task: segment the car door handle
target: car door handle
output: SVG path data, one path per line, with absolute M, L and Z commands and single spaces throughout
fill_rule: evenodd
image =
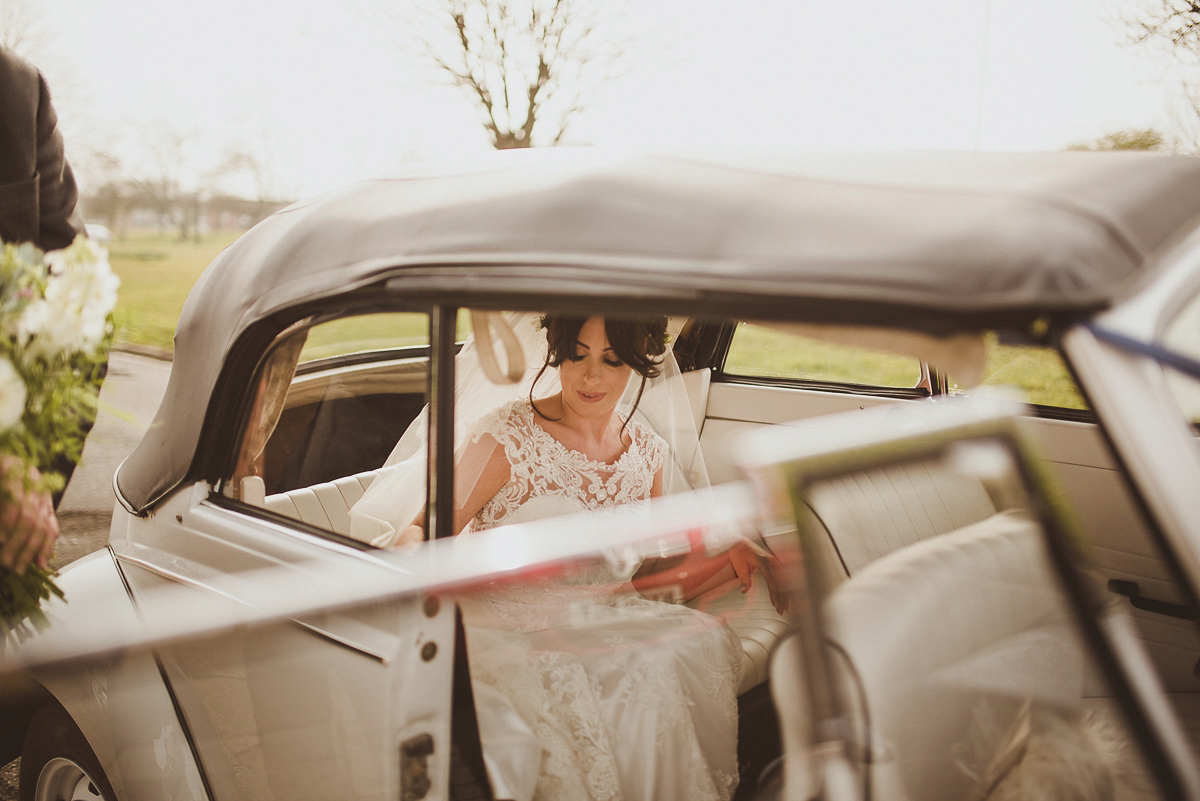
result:
M 1138 584 L 1132 581 L 1116 579 L 1109 579 L 1107 585 L 1108 591 L 1127 597 L 1134 608 L 1185 620 L 1195 620 L 1200 619 L 1200 614 L 1196 608 L 1176 603 L 1149 598 L 1141 595 Z

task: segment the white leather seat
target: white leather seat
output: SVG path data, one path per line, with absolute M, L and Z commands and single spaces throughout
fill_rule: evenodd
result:
M 1053 709 L 1072 719 L 1081 707 L 1083 653 L 1044 555 L 1038 526 L 1019 513 L 1007 512 L 879 558 L 855 574 L 830 596 L 825 609 L 830 639 L 846 658 L 851 700 L 863 710 L 857 726 L 874 799 L 904 801 L 975 798 L 998 750 L 1007 742 L 1026 701 L 1038 710 Z M 772 668 L 773 686 L 786 693 L 794 666 L 784 648 Z M 789 699 L 779 698 L 786 747 L 796 747 L 797 722 L 788 720 Z
M 981 521 L 998 511 L 983 486 L 977 479 L 938 462 L 921 462 L 859 473 L 815 486 L 809 500 L 812 509 L 832 538 L 846 575 L 852 575 L 874 560 L 913 543 Z
M 272 495 L 265 497 L 264 506 L 269 510 L 348 537 L 350 533 L 349 509 L 360 499 L 377 475 L 377 471 L 368 471 L 327 482 Z
M 688 602 L 688 606 L 723 619 L 738 636 L 742 644 L 741 681 L 738 692 L 743 693 L 767 680 L 771 655 L 788 630 L 788 624 L 772 605 L 765 583 L 756 577 L 749 591 L 742 594 L 740 582 L 735 580 L 719 586 Z

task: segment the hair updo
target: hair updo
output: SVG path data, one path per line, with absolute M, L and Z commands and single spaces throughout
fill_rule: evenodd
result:
M 667 319 L 663 317 L 645 319 L 604 317 L 606 338 L 617 357 L 645 379 L 658 377 L 666 344 Z M 548 349 L 546 365 L 557 368 L 574 355 L 579 333 L 589 317 L 546 315 L 541 318 L 541 326 L 546 330 Z
M 661 366 L 667 343 L 667 318 L 663 316 L 644 318 L 625 318 L 604 316 L 605 333 L 611 348 L 618 359 L 643 378 L 630 415 L 636 410 L 647 380 L 661 375 Z M 575 316 L 547 314 L 540 319 L 540 325 L 546 332 L 548 349 L 546 360 L 534 380 L 534 387 L 548 367 L 557 368 L 574 355 L 580 331 L 589 318 L 597 315 Z M 530 400 L 536 413 L 545 418 L 532 399 L 533 391 L 531 386 Z

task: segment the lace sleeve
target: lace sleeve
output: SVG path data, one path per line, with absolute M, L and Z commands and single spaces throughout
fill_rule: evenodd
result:
M 473 444 L 478 442 L 485 436 L 491 436 L 504 450 L 510 462 L 516 462 L 521 446 L 521 436 L 514 419 L 514 411 L 515 403 L 509 403 L 490 412 L 478 420 L 470 435 L 469 442 Z
M 638 444 L 644 455 L 649 472 L 653 477 L 663 466 L 667 456 L 668 446 L 666 441 L 649 427 L 639 424 L 635 428 L 635 435 L 638 440 Z

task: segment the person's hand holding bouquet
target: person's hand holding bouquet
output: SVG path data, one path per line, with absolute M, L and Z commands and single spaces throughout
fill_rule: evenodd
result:
M 38 469 L 26 466 L 14 457 L 0 457 L 0 566 L 22 576 L 30 566 L 46 570 L 59 534 L 58 524 L 50 493 L 42 487 L 43 481 Z
M 111 319 L 119 280 L 109 267 L 106 251 L 81 235 L 68 248 L 43 254 L 31 245 L 3 244 L 0 253 L 0 632 L 11 642 L 17 642 L 29 633 L 29 624 L 45 625 L 41 604 L 53 595 L 63 596 L 54 583 L 49 563 L 58 529 L 50 494 L 63 488 L 65 479 L 50 466 L 79 461 L 87 428 L 96 416 L 98 388 L 97 374 L 106 360 L 106 349 L 113 330 Z

